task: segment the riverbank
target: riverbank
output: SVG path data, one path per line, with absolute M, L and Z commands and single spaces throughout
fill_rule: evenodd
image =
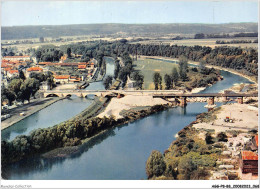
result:
M 60 100 L 65 99 L 63 98 L 57 98 L 57 97 L 55 98 L 39 99 L 33 102 L 23 105 L 23 106 L 12 109 L 9 114 L 11 115 L 11 117 L 5 120 L 1 121 L 1 130 L 3 130 L 24 119 L 43 109 Z M 20 116 L 20 112 L 21 114 L 23 111 L 25 115 L 24 116 Z
M 211 65 L 207 64 L 206 67 L 208 68 L 212 68 L 220 70 L 227 71 L 236 75 L 238 75 L 247 79 L 252 82 L 256 84 L 258 83 L 258 81 L 247 75 L 241 73 L 229 68 L 225 68 L 218 66 Z M 175 58 L 166 57 L 154 56 L 139 56 L 142 58 L 151 58 L 165 60 L 175 61 L 179 61 L 179 59 Z M 199 62 L 191 61 L 189 59 L 188 63 L 191 64 L 199 66 Z
M 209 112 L 199 114 L 196 119 L 196 121 L 194 121 L 180 131 L 175 135 L 176 140 L 171 143 L 169 148 L 162 154 L 158 151 L 153 151 L 147 161 L 146 168 L 148 179 L 152 179 L 159 180 L 163 179 L 192 180 L 253 180 L 258 179 L 258 176 L 251 173 L 242 173 L 239 163 L 240 159 L 240 152 L 244 150 L 255 151 L 254 145 L 252 142 L 258 135 L 258 109 L 252 104 L 239 104 L 227 104 L 220 107 L 216 108 Z M 155 162 L 161 171 L 158 173 L 153 171 L 153 158 L 156 154 L 162 157 L 160 161 Z M 233 123 L 223 121 L 224 120 L 227 116 L 233 119 Z
M 110 103 L 108 105 L 103 111 L 103 112 L 96 116 L 100 118 L 114 116 L 116 120 L 123 118 L 122 111 L 127 111 L 137 107 L 143 107 L 161 105 L 169 105 L 169 101 L 164 100 L 159 98 L 153 98 L 152 96 L 148 95 L 127 95 L 127 96 L 120 98 L 112 98 Z
M 84 140 L 93 136 L 109 128 L 115 127 L 147 116 L 160 111 L 164 110 L 170 106 L 166 105 L 158 105 L 150 106 L 136 107 L 123 113 L 121 118 L 117 119 L 112 115 L 107 117 L 93 117 L 98 113 L 102 112 L 104 108 L 109 101 L 109 99 L 105 98 L 99 98 L 96 104 L 92 105 L 93 108 L 88 108 L 81 113 L 75 117 L 67 121 L 61 123 L 52 127 L 42 129 L 42 128 L 33 131 L 27 136 L 23 135 L 21 136 L 17 136 L 14 140 L 10 141 L 2 141 L 1 145 L 2 149 L 2 163 L 7 164 L 21 160 L 21 159 L 29 157 L 33 155 L 40 154 L 59 148 L 71 146 L 77 146 L 82 144 Z M 12 146 L 13 147 L 18 150 L 13 150 Z M 95 111 L 92 111 L 94 107 Z

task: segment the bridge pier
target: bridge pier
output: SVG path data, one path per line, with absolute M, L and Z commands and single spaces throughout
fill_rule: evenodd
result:
M 208 102 L 209 107 L 210 106 L 214 105 L 214 97 L 209 97 Z
M 237 101 L 238 101 L 239 104 L 243 104 L 243 97 L 238 97 Z
M 228 97 L 227 96 L 223 96 L 222 99 L 223 102 L 227 102 L 228 101 Z
M 180 97 L 180 105 L 181 107 L 185 107 L 187 104 L 187 99 L 186 98 L 188 97 Z

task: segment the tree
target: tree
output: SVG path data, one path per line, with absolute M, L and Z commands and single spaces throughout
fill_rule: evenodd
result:
M 23 82 L 22 79 L 15 79 L 11 80 L 11 81 L 8 87 L 11 91 L 15 93 L 16 96 L 18 96 L 18 92 L 19 93 L 22 82 Z
M 39 40 L 42 44 L 44 41 L 44 37 L 40 37 Z
M 142 89 L 143 87 L 144 80 L 144 76 L 137 71 L 136 72 L 132 72 L 131 77 L 135 82 L 134 85 L 137 89 Z
M 27 79 L 26 78 L 23 71 L 21 70 L 19 70 L 19 78 L 23 80 Z
M 30 91 L 32 96 L 35 98 L 35 94 L 39 89 L 40 84 L 39 80 L 38 80 L 34 78 L 30 78 L 26 80 L 25 83 L 26 87 L 28 87 Z
M 1 88 L 1 102 L 2 104 L 4 100 L 7 99 L 8 101 L 8 105 L 11 106 L 13 101 L 16 99 L 15 93 L 9 89 L 3 86 Z
M 34 78 L 38 80 L 40 81 L 38 82 L 42 82 L 46 80 L 45 75 L 43 73 L 39 73 L 33 72 L 32 73 L 31 72 L 29 76 L 30 78 Z
M 199 34 L 195 34 L 194 38 L 197 39 L 204 39 L 205 37 L 206 36 L 202 33 L 197 33 Z
M 115 64 L 114 75 L 114 79 L 117 79 L 120 67 L 119 61 L 120 60 L 116 59 Z
M 161 73 L 155 72 L 153 76 L 154 86 L 155 84 L 155 90 L 158 90 L 160 88 L 161 91 L 162 87 L 162 78 L 160 74 Z
M 174 67 L 172 71 L 171 78 L 172 76 L 172 81 L 176 87 L 176 85 L 179 79 L 179 75 L 176 67 Z
M 69 48 L 71 47 L 67 48 L 67 54 L 68 58 L 71 58 L 71 48 Z
M 104 86 L 106 90 L 109 89 L 109 88 L 112 84 L 112 79 L 113 81 L 112 75 L 111 77 L 110 75 L 106 77 L 103 82 Z
M 163 174 L 166 169 L 166 164 L 163 156 L 159 151 L 153 150 L 150 155 L 146 163 L 146 173 L 148 177 L 148 178 L 157 177 L 163 175 Z
M 166 88 L 164 89 L 168 90 L 172 88 L 172 80 L 170 76 L 171 75 L 165 74 L 164 79 Z
M 187 58 L 186 58 L 182 56 L 181 58 L 180 56 L 179 63 L 179 67 L 180 67 L 179 72 L 180 78 L 183 80 L 181 81 L 185 81 L 189 78 L 187 78 L 188 66 L 188 62 Z

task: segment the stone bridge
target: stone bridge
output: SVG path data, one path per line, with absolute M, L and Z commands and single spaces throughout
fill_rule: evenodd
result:
M 252 93 L 201 93 L 203 94 L 195 93 L 184 93 L 183 91 L 175 90 L 122 90 L 45 90 L 47 91 L 42 91 L 44 97 L 49 97 L 54 96 L 59 97 L 63 97 L 75 95 L 79 97 L 86 97 L 90 95 L 101 96 L 106 97 L 104 96 L 133 95 L 149 95 L 154 97 L 152 98 L 161 98 L 165 99 L 170 98 L 176 98 L 180 99 L 180 105 L 184 107 L 187 103 L 186 99 L 189 98 L 203 97 L 208 98 L 208 105 L 214 105 L 214 98 L 217 97 L 222 97 L 225 102 L 229 97 L 234 98 L 238 98 L 238 103 L 243 103 L 243 97 L 258 97 L 258 92 Z

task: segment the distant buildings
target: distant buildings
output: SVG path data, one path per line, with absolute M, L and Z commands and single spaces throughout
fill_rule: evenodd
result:
M 26 56 L 28 55 L 24 56 L 4 56 L 2 60 L 17 61 L 30 61 L 30 56 Z
M 240 156 L 239 166 L 243 174 L 252 173 L 250 174 L 258 175 L 258 135 L 255 135 L 252 140 L 253 141 L 249 143 L 249 149 L 252 149 L 250 150 L 242 150 Z
M 54 75 L 54 81 L 56 84 L 60 84 L 73 83 L 80 82 L 81 80 L 81 78 L 79 77 L 68 75 Z

